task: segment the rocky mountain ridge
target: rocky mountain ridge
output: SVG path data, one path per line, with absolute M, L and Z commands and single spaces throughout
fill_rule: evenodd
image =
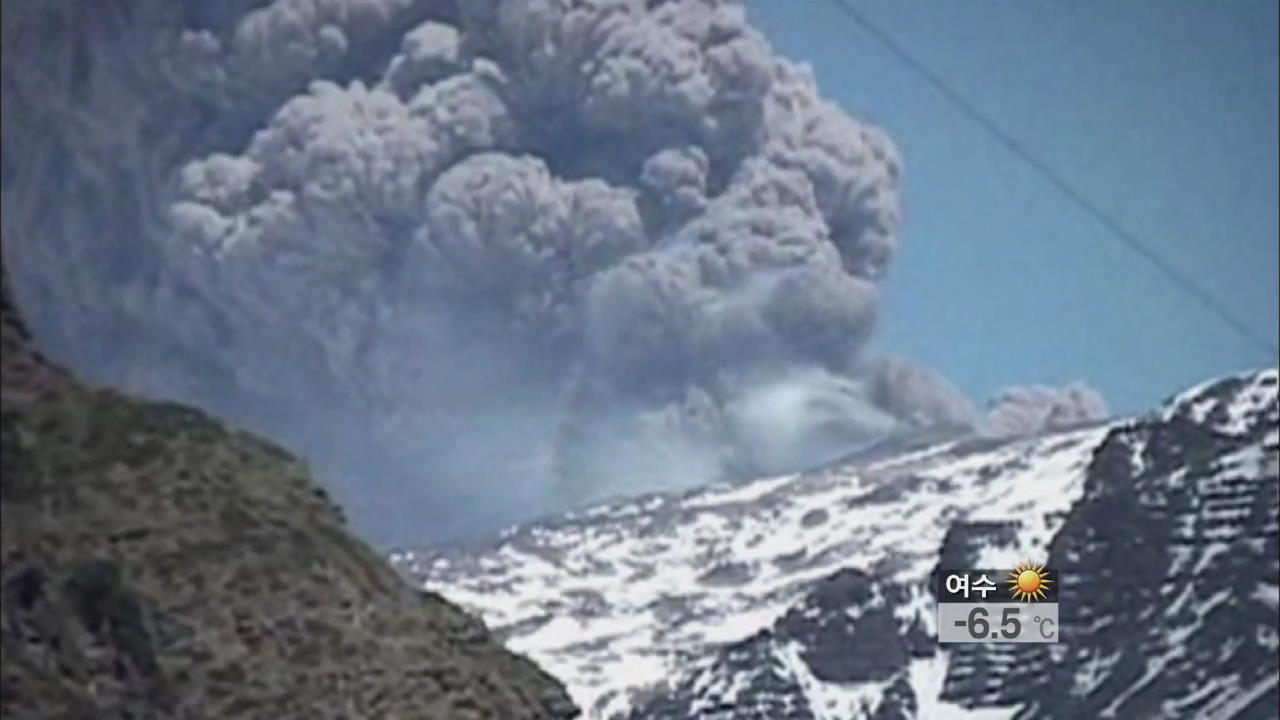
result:
M 5 290 L 3 320 L 3 474 L 0 540 L 3 554 L 0 637 L 3 653 L 0 707 L 5 718 L 123 719 L 278 718 L 528 719 L 571 718 L 578 714 L 561 685 L 527 660 L 502 649 L 482 624 L 436 594 L 410 588 L 374 551 L 346 531 L 339 511 L 310 480 L 302 464 L 277 447 L 185 407 L 151 402 L 85 386 L 35 352 Z

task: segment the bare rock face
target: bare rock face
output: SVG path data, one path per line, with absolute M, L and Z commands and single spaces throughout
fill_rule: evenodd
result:
M 267 442 L 224 425 L 195 410 L 87 387 L 36 353 L 11 306 L 6 282 L 3 327 L 2 619 L 3 676 L 0 703 L 5 718 L 502 718 L 572 718 L 578 714 L 561 685 L 528 660 L 500 648 L 482 623 L 433 593 L 412 589 L 373 551 L 346 531 L 340 512 L 313 483 L 299 461 Z
M 884 679 L 906 665 L 908 653 L 907 637 L 899 630 L 900 622 L 893 615 L 894 604 L 887 601 L 898 588 L 881 587 L 863 572 L 846 568 L 817 582 L 806 596 L 777 623 L 781 634 L 795 640 L 802 649 L 800 655 L 816 677 L 824 681 L 851 682 Z M 861 648 L 861 653 L 849 653 L 851 647 Z

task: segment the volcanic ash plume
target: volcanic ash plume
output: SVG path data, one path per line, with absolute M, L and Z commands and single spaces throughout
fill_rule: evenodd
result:
M 870 370 L 863 354 L 877 315 L 877 284 L 897 244 L 899 159 L 887 136 L 821 99 L 809 70 L 777 58 L 737 5 L 719 1 L 281 0 L 271 3 L 100 3 L 86 25 L 84 4 L 18 1 L 5 5 L 4 225 L 20 282 L 51 347 L 103 377 L 210 407 L 281 437 L 306 453 L 339 488 L 363 527 L 388 537 L 446 536 L 600 496 L 812 464 L 882 436 L 900 423 L 958 422 L 977 416 L 939 377 L 888 367 Z
M 1004 390 L 989 403 L 988 422 L 994 431 L 1009 434 L 1025 434 L 1099 420 L 1110 415 L 1106 400 L 1095 390 L 1078 381 L 1061 388 L 1040 385 L 1011 387 Z

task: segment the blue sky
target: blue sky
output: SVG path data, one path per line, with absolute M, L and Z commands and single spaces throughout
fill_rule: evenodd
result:
M 1179 388 L 1214 375 L 1276 362 L 1139 258 L 825 0 L 748 0 L 749 17 L 783 55 L 812 63 L 824 93 L 852 113 L 886 128 L 902 152 L 905 167 L 903 244 L 886 284 L 879 346 L 937 368 L 980 401 L 1007 384 L 1084 379 L 1100 389 L 1119 412 L 1148 408 Z M 1219 298 L 1264 337 L 1276 340 L 1278 316 L 1277 137 L 1277 5 L 1274 0 L 1123 2 L 1042 0 L 1020 3 L 1004 0 L 855 0 L 868 16 L 1097 204 Z

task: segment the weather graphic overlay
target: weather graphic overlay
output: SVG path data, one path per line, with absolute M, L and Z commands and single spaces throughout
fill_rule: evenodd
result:
M 1006 581 L 1011 587 L 1011 593 L 1015 599 L 1023 599 L 1029 602 L 1033 600 L 1044 600 L 1047 586 L 1053 583 L 1043 565 L 1034 567 L 1029 563 L 1024 563 L 1009 573 L 1010 579 Z
M 940 643 L 1055 643 L 1059 641 L 1059 612 L 1056 573 L 1042 565 L 1027 561 L 1011 569 L 945 569 L 938 573 L 935 591 L 938 602 L 938 638 Z M 1005 587 L 1001 587 L 996 579 L 1003 580 Z

